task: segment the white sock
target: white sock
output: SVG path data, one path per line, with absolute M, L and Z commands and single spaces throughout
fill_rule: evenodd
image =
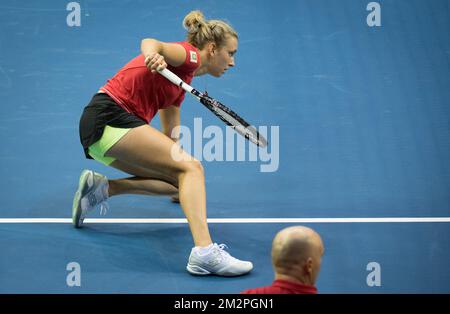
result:
M 101 182 L 100 184 L 94 192 L 94 196 L 95 195 L 97 200 L 100 202 L 105 200 L 108 199 L 109 195 L 108 196 L 109 185 L 108 181 L 104 182 Z
M 103 187 L 103 192 L 106 200 L 107 199 L 109 198 L 109 182 L 106 178 L 106 181 Z
M 211 243 L 211 244 L 205 247 L 196 246 L 195 249 L 199 255 L 207 255 L 211 250 L 213 246 L 213 243 Z

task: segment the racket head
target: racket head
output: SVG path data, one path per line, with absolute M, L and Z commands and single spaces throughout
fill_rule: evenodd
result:
M 251 125 L 247 122 L 241 117 L 229 108 L 221 103 L 215 99 L 209 96 L 205 92 L 200 99 L 200 102 L 204 105 L 218 117 L 229 126 L 238 133 L 253 143 L 260 147 L 266 147 L 268 143 L 266 139 L 261 135 L 255 127 Z

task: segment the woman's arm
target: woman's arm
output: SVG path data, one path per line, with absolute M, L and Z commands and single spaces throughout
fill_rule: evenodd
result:
M 153 72 L 157 70 L 159 71 L 167 67 L 167 63 L 175 67 L 182 65 L 185 61 L 186 57 L 186 51 L 181 45 L 172 43 L 166 43 L 153 39 L 143 39 L 141 43 L 141 51 L 145 58 L 145 61 L 147 68 Z
M 177 132 L 172 132 L 174 128 L 180 125 L 180 108 L 172 105 L 167 108 L 159 110 L 161 126 L 162 127 L 162 131 L 166 136 L 170 137 L 173 141 L 177 142 L 179 138 L 179 130 L 178 128 Z

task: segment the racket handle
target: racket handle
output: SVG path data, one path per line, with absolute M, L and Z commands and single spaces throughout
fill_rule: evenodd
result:
M 186 91 L 190 93 L 191 92 L 193 88 L 189 85 L 187 84 L 175 74 L 166 68 L 158 72 L 163 76 L 174 84 L 181 87 L 182 88 Z

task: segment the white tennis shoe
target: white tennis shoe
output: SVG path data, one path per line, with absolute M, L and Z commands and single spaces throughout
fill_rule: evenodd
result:
M 207 275 L 230 276 L 238 276 L 243 275 L 249 272 L 253 269 L 253 265 L 251 262 L 238 260 L 225 251 L 226 245 L 214 243 L 209 250 L 205 254 L 201 254 L 201 250 L 194 247 L 191 252 L 187 266 L 187 271 L 194 275 Z
M 100 210 L 101 214 L 105 214 L 108 208 L 108 205 L 106 201 L 108 197 L 108 187 L 109 189 L 108 179 L 103 175 L 90 170 L 83 170 L 80 176 L 79 185 L 74 197 L 72 212 L 72 219 L 73 225 L 77 228 L 81 227 L 86 216 L 89 212 L 100 206 Z

